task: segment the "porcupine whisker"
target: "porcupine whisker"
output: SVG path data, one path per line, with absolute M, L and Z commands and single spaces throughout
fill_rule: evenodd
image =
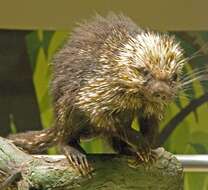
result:
M 193 90 L 191 87 L 191 85 L 186 87 L 180 91 L 178 96 L 180 97 L 183 96 L 190 99 L 194 98 L 194 95 L 191 93 L 187 91 L 189 90 Z
M 192 94 L 188 94 L 184 91 L 182 91 L 178 93 L 178 97 L 180 98 L 187 99 L 192 99 L 193 97 L 193 95 Z
M 187 82 L 195 78 L 197 78 L 200 82 L 201 80 L 199 79 L 203 79 L 202 80 L 206 78 L 207 75 L 205 74 L 197 74 L 199 75 L 194 75 L 190 77 L 183 80 L 180 80 L 181 85 L 182 84 Z
M 194 95 L 192 94 L 185 94 L 180 97 L 183 97 L 189 99 L 195 98 L 194 97 Z
M 188 62 L 198 57 L 200 57 L 204 55 L 200 54 L 201 49 L 200 51 L 198 50 L 195 52 L 190 56 L 185 58 L 185 61 Z
M 192 98 L 191 97 L 183 96 L 177 96 L 181 99 L 187 100 Z
M 186 58 L 188 61 L 189 61 L 197 57 L 203 56 L 204 55 L 200 54 L 202 51 L 202 50 L 206 49 L 204 50 L 208 49 L 208 43 L 205 43 L 200 49 L 195 51 L 191 56 Z
M 192 69 L 192 71 L 188 72 L 186 74 L 182 74 L 185 75 L 183 77 L 189 76 L 190 74 L 194 74 L 198 72 L 205 71 L 207 71 L 208 68 L 206 64 L 205 66 L 203 66 L 199 68 Z
M 193 70 L 191 74 L 188 73 L 185 75 L 184 76 L 180 81 L 183 81 L 196 75 L 196 76 L 200 74 L 208 73 L 208 71 L 203 69 L 206 69 L 206 67 L 203 68 L 202 67 L 199 71 L 199 69 L 195 69 L 194 73 Z
M 177 86 L 179 87 L 183 87 L 197 80 L 201 81 L 206 80 L 208 79 L 206 77 L 208 76 L 204 75 L 200 75 L 200 76 L 193 78 L 182 83 Z
M 194 97 L 196 96 L 192 93 L 187 93 L 187 91 L 184 95 L 184 97 L 186 97 L 190 99 L 196 98 Z
M 180 98 L 187 100 L 188 99 L 192 99 L 193 98 L 192 94 L 191 96 L 182 94 L 183 95 L 178 95 L 178 98 L 182 99 Z
M 208 71 L 206 70 L 201 71 L 203 70 L 189 74 L 189 76 L 187 76 L 181 79 L 180 81 L 182 82 L 191 79 L 189 78 L 194 78 L 200 76 L 204 76 L 208 75 Z
M 179 94 L 178 96 L 180 97 L 193 98 L 193 95 L 191 94 L 186 93 L 186 90 L 180 93 Z
M 180 90 L 180 93 L 187 93 L 185 92 L 192 89 L 190 84 L 189 86 L 188 86 L 185 86 L 184 88 Z
M 206 69 L 207 66 L 205 65 L 200 67 L 194 68 L 189 72 L 193 73 L 197 71 Z M 183 74 L 183 76 L 185 76 L 189 75 L 188 70 L 187 73 Z
M 184 82 L 180 84 L 180 86 L 184 86 L 183 87 L 190 84 L 195 81 L 197 80 L 201 82 L 202 81 L 203 81 L 207 80 L 205 75 L 200 75 L 200 76 L 193 78 L 189 80 L 185 81 Z
M 191 74 L 195 73 L 199 71 L 203 71 L 207 69 L 207 65 L 203 65 L 205 66 L 201 66 L 200 68 L 195 68 L 190 71 L 190 73 L 186 72 L 188 73 L 183 74 L 183 77 L 189 76 Z
M 181 92 L 187 92 L 188 90 L 192 90 L 193 88 L 191 84 L 186 86 L 184 86 L 182 91 L 181 89 Z

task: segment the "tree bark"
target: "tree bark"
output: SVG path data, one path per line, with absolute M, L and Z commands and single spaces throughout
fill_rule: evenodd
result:
M 80 176 L 68 163 L 66 159 L 55 159 L 43 157 L 38 158 L 25 153 L 19 149 L 7 139 L 0 137 L 0 183 L 1 181 L 0 189 L 21 190 L 87 190 L 135 190 L 133 189 L 142 190 L 183 190 L 183 172 L 181 163 L 170 153 L 166 152 L 162 147 L 157 150 L 159 156 L 157 160 L 154 164 L 148 166 L 131 164 L 135 158 L 121 155 L 88 155 L 88 159 L 93 168 L 95 168 L 91 178 L 88 176 Z M 4 188 L 5 180 L 10 184 L 9 188 Z

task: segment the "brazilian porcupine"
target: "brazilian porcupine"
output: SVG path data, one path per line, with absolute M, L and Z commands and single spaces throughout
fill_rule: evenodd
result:
M 87 162 L 84 153 L 79 144 L 80 138 L 86 138 L 97 135 L 102 135 L 110 139 L 115 150 L 121 153 L 135 153 L 140 161 L 148 162 L 155 158 L 154 151 L 150 148 L 154 146 L 154 141 L 157 131 L 158 122 L 163 117 L 166 105 L 175 97 L 179 89 L 179 77 L 185 61 L 183 57 L 183 51 L 177 41 L 171 36 L 139 28 L 132 20 L 122 15 L 109 14 L 106 18 L 98 16 L 88 22 L 81 24 L 73 33 L 70 38 L 58 52 L 53 61 L 53 67 L 52 90 L 55 115 L 55 122 L 54 127 L 45 130 L 18 134 L 10 136 L 14 143 L 31 153 L 39 152 L 55 144 L 59 144 L 62 150 L 67 157 L 70 163 L 80 172 L 84 174 L 90 171 L 90 167 Z M 140 133 L 131 127 L 132 120 L 137 117 L 140 124 Z

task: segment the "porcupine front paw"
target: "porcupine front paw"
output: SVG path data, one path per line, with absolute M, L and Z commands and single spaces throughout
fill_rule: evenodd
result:
M 139 139 L 137 145 L 137 149 L 136 154 L 138 163 L 146 163 L 150 164 L 154 163 L 157 159 L 157 157 L 158 157 L 156 152 L 151 148 L 150 144 L 146 138 L 140 133 L 137 135 L 139 135 Z
M 88 162 L 85 154 L 82 153 L 73 147 L 68 145 L 64 145 L 66 146 L 62 146 L 61 149 L 65 155 L 71 166 L 79 173 L 83 176 L 87 176 L 91 177 L 91 173 L 93 170 L 93 169 Z

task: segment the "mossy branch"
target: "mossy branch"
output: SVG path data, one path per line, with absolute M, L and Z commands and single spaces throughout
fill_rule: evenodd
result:
M 25 153 L 18 148 L 8 140 L 0 137 L 0 181 L 2 185 L 1 190 L 6 179 L 10 187 L 4 189 L 19 190 L 27 190 L 31 189 L 40 190 L 87 190 L 93 190 L 97 189 L 102 190 L 131 190 L 135 189 L 140 190 L 183 190 L 183 175 L 181 163 L 171 154 L 160 148 L 160 155 L 156 163 L 148 167 L 144 167 L 143 165 L 132 166 L 132 157 L 117 155 L 89 155 L 88 159 L 95 170 L 92 174 L 92 178 L 87 177 L 83 177 L 76 173 L 73 168 L 70 167 L 66 159 L 57 160 L 43 157 L 39 158 L 33 156 Z

